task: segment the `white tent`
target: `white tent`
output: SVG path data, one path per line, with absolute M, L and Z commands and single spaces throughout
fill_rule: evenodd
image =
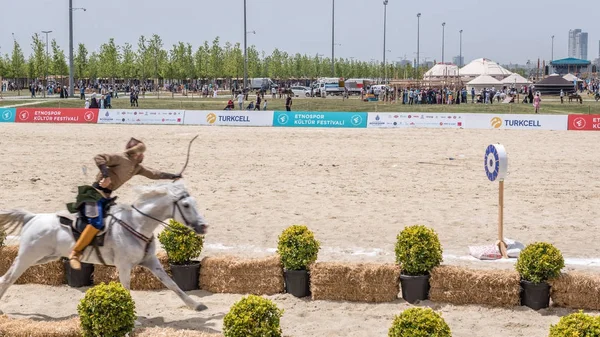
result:
M 501 89 L 503 85 L 500 81 L 488 75 L 481 75 L 473 80 L 467 83 L 467 91 L 471 92 L 471 88 L 474 88 L 476 92 L 480 91 L 484 88 L 490 89 L 493 88 L 497 89 Z
M 563 78 L 568 81 L 571 82 L 578 81 L 576 82 L 581 82 L 582 80 L 573 75 L 574 74 L 569 73 L 565 75 L 564 74 Z
M 424 80 L 435 79 L 441 79 L 445 77 L 458 76 L 459 74 L 459 67 L 453 64 L 443 63 L 438 63 L 429 70 L 424 74 Z
M 511 75 L 512 73 L 495 62 L 491 60 L 483 58 L 474 60 L 459 70 L 462 78 L 469 79 L 474 79 L 481 75 L 487 75 L 492 77 L 498 80 L 501 80 Z
M 519 74 L 515 73 L 513 73 L 513 74 L 509 76 L 501 81 L 503 84 L 508 86 L 515 85 L 527 85 L 533 83 L 528 80 Z

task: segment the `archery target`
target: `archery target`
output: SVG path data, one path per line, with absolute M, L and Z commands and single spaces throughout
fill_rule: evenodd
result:
M 490 181 L 503 180 L 506 178 L 507 168 L 507 156 L 506 151 L 503 145 L 497 144 L 492 144 L 487 147 L 486 152 L 484 158 L 484 163 L 485 171 L 487 176 Z

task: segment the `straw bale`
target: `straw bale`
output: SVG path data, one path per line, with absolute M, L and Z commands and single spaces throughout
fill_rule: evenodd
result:
M 429 299 L 434 302 L 448 303 L 458 305 L 476 304 L 479 305 L 487 305 L 495 307 L 505 307 L 520 306 L 520 291 L 512 292 L 499 291 L 489 292 L 484 292 L 469 290 L 445 290 L 438 288 L 431 288 L 429 292 Z
M 374 303 L 383 302 L 390 302 L 398 299 L 399 289 L 400 268 L 397 264 L 355 263 L 343 263 L 322 262 L 313 264 L 310 268 L 311 291 L 313 300 L 333 300 Z
M 271 295 L 284 292 L 283 269 L 279 256 L 274 256 L 258 259 L 245 259 L 233 256 L 213 257 L 206 257 L 201 261 L 200 278 L 200 288 L 214 293 L 231 293 L 240 294 Z
M 430 284 L 431 288 L 429 294 L 430 300 L 437 302 L 442 302 L 460 305 L 471 304 L 487 305 L 505 307 L 520 305 L 520 276 L 516 271 L 508 270 L 476 270 L 455 266 L 440 266 L 433 269 L 431 273 Z
M 154 276 L 148 269 L 140 266 L 135 266 L 131 273 L 131 290 L 142 290 L 146 291 L 155 290 L 164 290 L 166 288 L 159 279 Z M 93 280 L 94 284 L 107 283 L 112 281 L 119 282 L 118 270 L 112 266 L 95 265 L 94 269 Z M 170 276 L 170 269 L 167 256 L 165 252 L 158 252 L 157 256 L 163 267 Z
M 78 318 L 74 318 L 66 320 L 54 321 L 36 321 L 29 319 L 12 319 L 5 315 L 1 315 L 0 318 L 0 336 L 15 337 L 81 337 L 80 323 Z
M 600 310 L 600 298 L 597 293 L 600 293 L 600 275 L 577 272 L 567 274 L 563 273 L 556 279 L 548 282 L 551 286 L 551 297 L 554 305 L 567 308 L 593 310 Z
M 172 328 L 163 328 L 155 327 L 153 328 L 148 328 L 137 330 L 133 335 L 133 337 L 223 337 L 223 334 L 217 334 L 209 333 L 193 330 L 176 330 Z
M 431 288 L 435 288 L 449 290 L 465 290 L 507 292 L 519 291 L 520 283 L 520 276 L 515 270 L 478 270 L 455 266 L 449 266 L 443 265 L 433 269 L 431 273 L 430 284 Z
M 37 284 L 53 286 L 62 285 L 66 283 L 65 269 L 62 261 L 60 260 L 41 265 L 33 266 L 27 269 L 25 273 L 16 281 L 16 284 Z M 19 246 L 8 246 L 0 248 L 0 276 L 5 274 L 12 264 L 18 254 Z

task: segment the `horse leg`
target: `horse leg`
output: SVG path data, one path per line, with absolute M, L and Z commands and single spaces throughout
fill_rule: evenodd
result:
M 117 262 L 116 267 L 118 271 L 120 283 L 121 283 L 123 287 L 129 291 L 131 291 L 130 286 L 131 276 L 132 266 L 128 264 L 118 263 Z M 137 318 L 134 322 L 134 326 L 138 327 L 142 325 L 140 321 Z
M 180 289 L 177 285 L 166 272 L 163 268 L 158 259 L 155 255 L 149 254 L 146 258 L 140 265 L 147 268 L 169 289 L 177 294 L 189 308 L 197 311 L 201 311 L 207 309 L 207 307 L 201 303 L 196 302 L 188 295 Z
M 26 252 L 25 249 L 21 249 L 12 264 L 10 268 L 0 279 L 0 299 L 1 299 L 10 286 L 13 285 L 24 272 L 38 261 L 42 260 L 42 258 L 33 254 L 33 252 Z M 0 314 L 2 313 L 0 310 Z

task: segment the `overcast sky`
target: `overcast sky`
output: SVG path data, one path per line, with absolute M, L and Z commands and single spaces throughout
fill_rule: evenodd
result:
M 438 0 L 422 1 L 389 0 L 387 34 L 387 61 L 415 58 L 417 49 L 417 13 L 421 11 L 420 30 L 420 59 L 441 61 L 442 22 L 446 21 L 445 38 L 445 62 L 452 61 L 452 57 L 459 54 L 459 30 L 463 29 L 463 54 L 466 63 L 475 58 L 485 57 L 504 64 L 509 62 L 523 64 L 529 59 L 537 63 L 537 58 L 549 60 L 551 56 L 551 36 L 555 35 L 554 59 L 567 57 L 568 30 L 578 28 L 589 33 L 588 60 L 598 58 L 600 33 L 600 0 L 586 0 L 567 2 L 557 0 L 445 1 Z M 218 35 L 223 42 L 243 42 L 243 0 L 103 0 L 99 1 L 73 0 L 73 7 L 85 7 L 87 11 L 74 11 L 74 46 L 83 41 L 91 52 L 112 36 L 119 45 L 128 42 L 135 46 L 140 35 L 150 36 L 155 33 L 161 36 L 166 48 L 179 41 L 191 43 L 195 49 L 206 40 L 210 42 Z M 248 0 L 247 31 L 256 30 L 256 35 L 248 35 L 248 43 L 269 54 L 275 48 L 291 53 L 322 54 L 331 57 L 331 28 L 332 0 Z M 51 30 L 50 39 L 55 38 L 68 57 L 68 0 L 0 0 L 0 51 L 3 55 L 12 49 L 12 32 L 20 43 L 26 55 L 31 54 L 31 36 L 36 32 Z M 366 61 L 373 59 L 381 62 L 383 55 L 383 0 L 336 0 L 335 23 L 336 41 L 336 57 L 352 57 Z

